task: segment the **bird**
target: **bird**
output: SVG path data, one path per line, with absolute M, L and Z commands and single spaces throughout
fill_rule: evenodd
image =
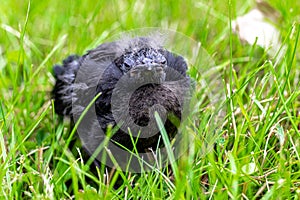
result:
M 124 39 L 103 43 L 81 56 L 75 55 L 70 55 L 60 64 L 54 65 L 53 70 L 56 81 L 52 92 L 54 101 L 54 108 L 57 115 L 67 116 L 76 121 L 93 98 L 98 95 L 91 110 L 91 115 L 86 117 L 83 128 L 78 127 L 79 136 L 84 150 L 91 156 L 105 138 L 109 130 L 114 130 L 109 139 L 112 145 L 116 145 L 115 149 L 122 148 L 130 151 L 134 149 L 139 153 L 143 153 L 161 148 L 164 146 L 159 127 L 155 119 L 155 113 L 159 113 L 170 141 L 175 138 L 178 133 L 180 124 L 184 117 L 184 106 L 191 84 L 190 78 L 187 72 L 188 68 L 187 61 L 181 56 L 166 49 L 162 40 L 149 36 L 143 36 Z M 101 156 L 96 157 L 101 163 Z

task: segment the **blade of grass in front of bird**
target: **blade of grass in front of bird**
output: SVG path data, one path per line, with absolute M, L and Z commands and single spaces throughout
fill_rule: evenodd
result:
M 171 146 L 168 135 L 165 128 L 163 123 L 158 113 L 156 111 L 155 113 L 155 118 L 160 131 L 167 153 L 170 163 L 172 169 L 176 180 L 179 180 L 177 179 L 179 176 L 178 171 L 178 167 L 173 153 L 171 149 Z
M 59 156 L 59 160 L 63 158 L 66 154 L 69 147 L 69 145 L 74 136 L 79 125 L 88 111 L 92 106 L 97 99 L 101 94 L 102 93 L 98 93 L 92 100 L 84 110 L 75 124 L 68 138 L 62 151 L 62 153 L 60 157 Z M 61 163 L 59 162 L 56 167 L 55 171 L 61 167 Z
M 96 149 L 93 153 L 88 160 L 85 165 L 85 169 L 88 170 L 89 167 L 96 158 L 97 156 L 107 145 L 108 144 L 111 137 L 118 129 L 118 127 L 111 128 L 109 125 L 107 132 L 106 130 L 106 136 L 103 141 Z M 104 151 L 101 157 L 100 163 L 104 163 L 106 162 L 106 151 Z M 104 169 L 105 168 L 102 168 L 102 172 Z

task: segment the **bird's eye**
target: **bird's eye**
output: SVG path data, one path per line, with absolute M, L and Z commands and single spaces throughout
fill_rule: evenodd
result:
M 168 61 L 165 60 L 161 61 L 161 64 L 165 65 L 167 62 Z
M 132 67 L 127 63 L 124 63 L 123 65 L 126 70 L 128 70 Z

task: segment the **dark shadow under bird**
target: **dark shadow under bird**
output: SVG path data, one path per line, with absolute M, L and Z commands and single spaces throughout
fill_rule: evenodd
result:
M 136 149 L 139 153 L 143 153 L 150 149 L 154 150 L 163 146 L 160 132 L 154 117 L 154 112 L 157 112 L 161 117 L 170 140 L 172 140 L 176 135 L 184 114 L 184 106 L 190 85 L 190 79 L 187 73 L 187 64 L 184 58 L 165 49 L 162 44 L 156 40 L 148 37 L 140 37 L 122 41 L 122 40 L 103 44 L 81 56 L 72 55 L 63 61 L 62 65 L 58 65 L 54 66 L 54 73 L 56 81 L 53 91 L 55 111 L 58 115 L 69 116 L 76 121 L 82 113 L 85 108 L 95 95 L 101 93 L 99 97 L 95 100 L 92 110 L 93 115 L 87 116 L 83 123 L 85 124 L 79 131 L 79 135 L 85 150 L 91 155 L 105 138 L 108 129 L 111 127 L 116 129 L 110 139 L 111 142 L 128 150 Z M 136 140 L 136 144 L 132 143 Z

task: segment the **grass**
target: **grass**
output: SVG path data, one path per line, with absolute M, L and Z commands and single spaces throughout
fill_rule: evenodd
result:
M 281 15 L 279 28 L 282 35 L 282 40 L 287 49 L 281 62 L 277 63 L 256 46 L 244 44 L 230 30 L 229 22 L 237 16 L 245 13 L 255 6 L 253 1 L 187 1 L 183 2 L 165 1 L 86 1 L 82 2 L 69 0 L 29 1 L 3 0 L 0 6 L 0 177 L 0 199 L 124 199 L 257 199 L 300 199 L 300 193 L 300 84 L 299 33 L 300 5 L 299 1 L 288 1 L 272 0 L 268 1 Z M 220 69 L 223 86 L 221 92 L 226 93 L 226 112 L 212 151 L 203 154 L 203 141 L 210 137 L 208 124 L 213 122 L 206 107 L 201 108 L 203 112 L 196 112 L 196 119 L 188 125 L 186 132 L 194 138 L 189 144 L 188 151 L 170 166 L 176 173 L 174 182 L 168 173 L 156 170 L 138 175 L 120 171 L 109 180 L 99 170 L 99 176 L 91 173 L 81 159 L 67 150 L 70 138 L 70 129 L 67 120 L 61 121 L 54 111 L 50 93 L 55 81 L 52 72 L 52 66 L 72 53 L 82 54 L 106 40 L 111 36 L 124 31 L 143 27 L 159 27 L 176 30 L 200 42 Z M 119 176 L 124 182 L 118 189 L 114 189 L 112 184 Z M 192 65 L 189 73 L 196 80 L 200 80 Z M 202 90 L 198 88 L 197 95 L 199 101 L 203 99 Z

